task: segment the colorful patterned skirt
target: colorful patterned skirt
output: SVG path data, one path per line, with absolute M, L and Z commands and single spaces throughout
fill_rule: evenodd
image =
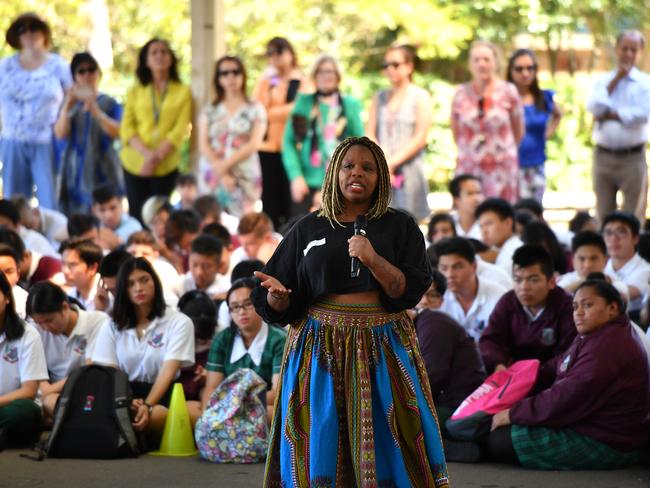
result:
M 435 410 L 424 364 L 417 345 L 414 325 L 405 313 L 387 313 L 378 305 L 345 305 L 318 303 L 310 308 L 305 319 L 292 325 L 286 343 L 271 435 L 264 483 L 264 487 L 359 487 L 447 487 L 449 483 Z

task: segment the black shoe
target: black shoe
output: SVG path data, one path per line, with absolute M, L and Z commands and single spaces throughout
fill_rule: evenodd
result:
M 443 442 L 446 460 L 452 462 L 473 463 L 477 463 L 480 459 L 481 455 L 480 451 L 480 447 L 477 443 L 469 441 L 463 441 L 444 439 Z

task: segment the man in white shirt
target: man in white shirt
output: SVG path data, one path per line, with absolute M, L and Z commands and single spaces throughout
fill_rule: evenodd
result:
M 635 214 L 639 220 L 644 220 L 647 198 L 647 166 L 645 158 L 646 146 L 648 139 L 648 121 L 650 114 L 650 77 L 635 67 L 645 44 L 644 36 L 639 31 L 624 31 L 617 37 L 616 50 L 618 68 L 602 76 L 595 84 L 587 102 L 587 109 L 595 116 L 593 139 L 596 147 L 594 155 L 593 186 L 596 197 L 597 216 L 602 221 L 604 217 L 616 209 L 616 195 L 619 190 L 623 193 L 623 210 Z
M 642 307 L 643 295 L 647 288 L 650 275 L 650 264 L 640 257 L 636 250 L 639 239 L 640 224 L 634 215 L 626 212 L 612 212 L 604 218 L 602 231 L 609 258 L 604 271 L 606 275 L 613 275 L 619 280 L 627 284 L 629 297 L 628 312 L 632 320 L 638 320 L 638 316 Z
M 110 250 L 113 250 L 127 241 L 128 237 L 133 233 L 142 229 L 140 222 L 132 216 L 124 213 L 121 200 L 113 188 L 105 185 L 97 188 L 92 192 L 93 204 L 93 211 L 101 223 L 101 227 L 103 231 L 103 238 Z M 112 234 L 111 238 L 107 237 Z
M 501 296 L 507 292 L 505 288 L 486 280 L 479 279 L 476 273 L 477 265 L 474 251 L 470 243 L 465 238 L 456 237 L 443 240 L 436 244 L 434 249 L 438 258 L 438 268 L 447 280 L 447 290 L 444 295 L 441 310 L 453 318 L 465 328 L 469 335 L 478 340 L 483 330 L 487 325 L 490 315 Z
M 476 216 L 481 229 L 482 237 L 483 242 L 494 249 L 494 264 L 500 267 L 507 273 L 512 274 L 512 257 L 516 249 L 524 245 L 514 231 L 514 211 L 511 205 L 505 200 L 498 198 L 490 198 L 481 203 L 476 211 Z
M 449 184 L 449 188 L 453 201 L 453 207 L 456 211 L 455 218 L 456 230 L 456 234 L 461 237 L 466 237 L 481 240 L 482 237 L 479 225 L 475 214 L 478 207 L 484 199 L 480 180 L 477 176 L 468 174 L 461 174 L 452 179 Z
M 67 285 L 71 286 L 67 294 L 74 298 L 82 304 L 86 310 L 95 310 L 95 297 L 99 286 L 100 276 L 98 271 L 100 263 L 103 257 L 103 251 L 97 244 L 89 240 L 83 240 L 71 239 L 63 243 L 61 248 L 62 254 L 62 269 Z
M 263 212 L 251 212 L 242 216 L 237 229 L 238 237 L 241 247 L 237 248 L 232 254 L 231 259 L 231 265 L 233 266 L 244 260 L 251 259 L 259 259 L 265 262 L 270 258 L 282 239 L 282 236 L 274 232 L 272 220 Z
M 23 241 L 27 249 L 35 251 L 42 255 L 59 256 L 53 248 L 46 237 L 37 232 L 20 225 L 20 215 L 17 208 L 14 203 L 7 199 L 0 199 L 0 225 L 17 232 Z
M 189 291 L 194 290 L 205 291 L 212 299 L 221 300 L 225 299 L 225 295 L 230 286 L 230 279 L 218 274 L 221 262 L 222 244 L 216 237 L 208 235 L 200 235 L 192 242 L 189 260 L 189 270 L 185 275 L 181 276 L 177 284 L 176 293 L 179 298 Z
M 28 199 L 22 195 L 15 195 L 11 199 L 18 209 L 20 216 L 20 222 L 21 226 L 44 235 L 55 249 L 59 248 L 60 244 L 68 238 L 67 225 L 68 219 L 63 213 L 42 207 L 32 207 Z

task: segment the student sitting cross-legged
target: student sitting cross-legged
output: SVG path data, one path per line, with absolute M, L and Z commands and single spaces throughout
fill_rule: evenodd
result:
M 41 409 L 34 401 L 37 394 L 39 382 L 48 378 L 42 343 L 39 335 L 33 326 L 22 321 L 15 311 L 11 286 L 4 274 L 0 272 L 0 450 L 7 446 L 25 446 L 37 441 L 41 431 Z
M 70 373 L 74 370 L 90 362 L 96 338 L 102 324 L 109 321 L 109 316 L 103 312 L 95 311 L 87 312 L 70 303 L 69 298 L 60 287 L 50 282 L 40 282 L 31 287 L 27 301 L 27 314 L 35 322 L 43 344 L 50 381 L 43 381 L 40 385 L 43 409 L 46 420 L 50 420 L 53 416 L 57 400 Z
M 133 425 L 135 430 L 160 434 L 163 430 L 170 400 L 173 382 L 178 378 L 181 367 L 194 365 L 195 351 L 194 331 L 191 320 L 183 314 L 166 307 L 161 283 L 150 263 L 144 258 L 129 258 L 121 266 L 118 274 L 116 292 L 111 322 L 104 325 L 97 336 L 92 362 L 117 367 L 128 375 L 134 397 L 132 408 L 134 418 Z M 188 404 L 193 423 L 200 413 Z
M 552 260 L 549 254 L 541 245 L 524 245 L 515 251 L 513 259 L 514 290 L 505 294 L 497 304 L 479 341 L 479 348 L 488 373 L 504 369 L 515 361 L 525 359 L 539 359 L 543 363 L 564 352 L 571 343 L 576 334 L 572 314 L 572 297 L 555 284 Z
M 648 430 L 645 420 L 649 410 L 648 361 L 645 351 L 625 312 L 623 301 L 618 291 L 611 285 L 603 281 L 596 280 L 583 282 L 578 288 L 573 299 L 573 315 L 578 335 L 568 349 L 541 369 L 533 395 L 494 415 L 488 445 L 493 457 L 498 460 L 515 462 L 529 468 L 540 469 L 609 469 L 622 467 L 635 463 L 648 439 Z

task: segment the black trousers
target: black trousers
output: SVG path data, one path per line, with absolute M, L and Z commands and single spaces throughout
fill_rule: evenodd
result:
M 179 171 L 175 170 L 170 174 L 159 177 L 143 177 L 132 174 L 125 170 L 124 171 L 125 182 L 127 199 L 129 204 L 129 211 L 130 215 L 136 218 L 143 224 L 141 212 L 143 206 L 147 199 L 153 196 L 162 196 L 169 197 L 175 186 Z
M 282 161 L 281 153 L 263 152 L 259 152 L 262 176 L 262 195 L 263 211 L 270 217 L 274 224 L 275 230 L 279 230 L 289 219 L 291 212 L 291 207 L 292 203 L 291 198 L 290 186 Z

